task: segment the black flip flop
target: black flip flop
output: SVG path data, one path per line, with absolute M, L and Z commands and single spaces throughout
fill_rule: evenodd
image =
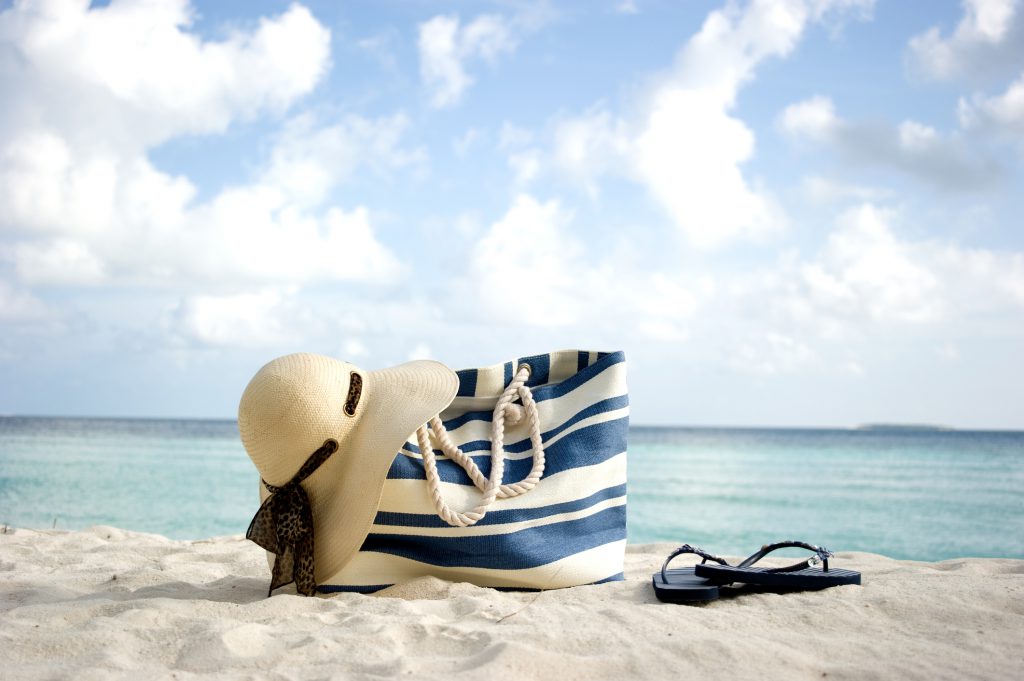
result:
M 798 541 L 784 541 L 765 546 L 735 566 L 726 564 L 716 565 L 699 564 L 694 567 L 695 577 L 708 579 L 720 584 L 738 583 L 790 590 L 813 590 L 842 585 L 861 584 L 861 573 L 839 568 L 830 568 L 828 559 L 834 555 L 825 548 Z M 814 552 L 812 556 L 805 560 L 789 566 L 773 568 L 753 567 L 757 562 L 775 550 L 789 547 L 801 548 Z
M 722 582 L 716 579 L 711 579 L 695 575 L 695 567 L 680 568 L 669 570 L 667 565 L 678 556 L 685 554 L 694 554 L 703 558 L 702 565 L 711 559 L 723 566 L 729 566 L 725 560 L 691 545 L 685 544 L 671 553 L 664 562 L 660 571 L 652 575 L 652 583 L 657 598 L 663 602 L 678 603 L 698 603 L 716 600 L 720 595 L 719 586 Z

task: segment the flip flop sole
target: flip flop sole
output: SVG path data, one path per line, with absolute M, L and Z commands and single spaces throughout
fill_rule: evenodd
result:
M 766 568 L 739 568 L 730 566 L 710 565 L 697 565 L 694 569 L 695 576 L 711 579 L 721 583 L 743 583 L 752 585 L 811 590 L 843 585 L 861 585 L 861 574 L 855 571 L 832 567 L 827 573 L 819 568 L 814 568 L 785 572 L 773 572 Z
M 664 602 L 677 603 L 698 603 L 716 600 L 720 595 L 718 582 L 701 577 L 696 576 L 692 567 L 666 570 L 667 582 L 663 580 L 661 572 L 657 572 L 652 575 L 652 582 L 655 593 L 658 599 Z

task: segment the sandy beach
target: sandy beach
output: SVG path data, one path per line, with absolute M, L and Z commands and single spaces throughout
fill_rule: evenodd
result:
M 0 635 L 4 652 L 2 679 L 218 678 L 235 679 L 382 678 L 554 678 L 561 679 L 704 678 L 792 679 L 939 678 L 1019 678 L 1024 660 L 1024 560 L 960 559 L 931 563 L 899 561 L 867 553 L 839 553 L 834 564 L 863 571 L 864 585 L 793 594 L 748 593 L 699 607 L 662 604 L 655 599 L 649 580 L 671 544 L 630 545 L 624 582 L 537 593 L 508 593 L 427 578 L 367 596 L 350 594 L 305 599 L 283 589 L 272 598 L 265 598 L 268 571 L 262 550 L 238 536 L 186 542 L 99 526 L 80 532 L 9 529 L 0 536 Z

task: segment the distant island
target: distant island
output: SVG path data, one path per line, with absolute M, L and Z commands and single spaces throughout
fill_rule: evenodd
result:
M 937 431 L 950 431 L 955 430 L 953 427 L 941 425 L 929 424 L 901 424 L 879 423 L 869 423 L 856 426 L 855 430 L 860 430 L 890 432 L 897 431 L 904 432 Z

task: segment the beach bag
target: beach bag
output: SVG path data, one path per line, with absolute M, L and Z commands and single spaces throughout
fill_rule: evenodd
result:
M 547 589 L 622 580 L 626 535 L 626 469 L 628 409 L 624 353 L 565 350 L 482 368 L 457 371 L 460 387 L 450 406 L 411 436 L 390 466 L 374 522 L 360 549 L 342 570 L 317 588 L 321 592 L 370 592 L 425 576 L 492 587 L 516 589 Z

